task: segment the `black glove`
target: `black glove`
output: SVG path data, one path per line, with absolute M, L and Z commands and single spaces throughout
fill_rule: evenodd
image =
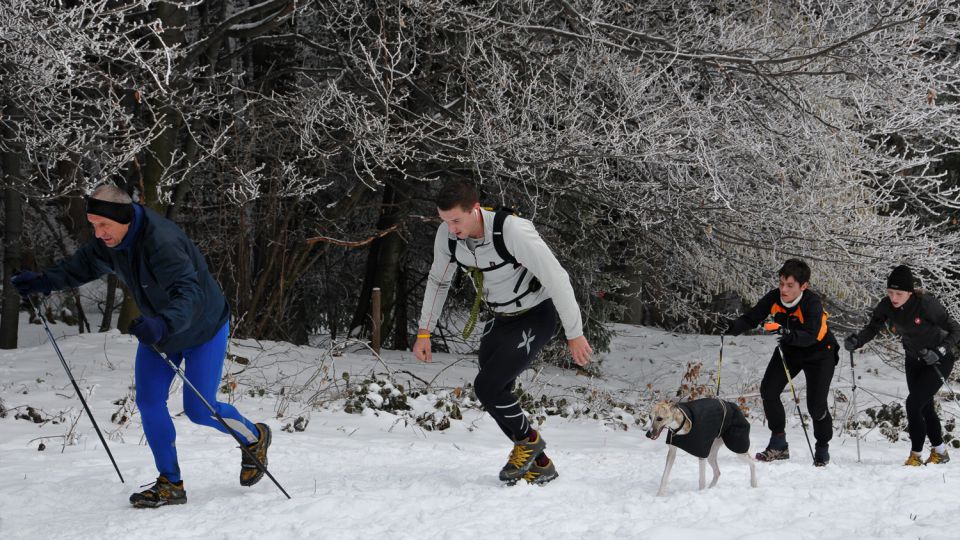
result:
M 789 319 L 788 314 L 783 312 L 779 312 L 773 315 L 774 322 L 775 322 L 783 327 L 789 326 Z
M 11 277 L 11 282 L 18 291 L 21 296 L 26 297 L 37 293 L 48 294 L 52 291 L 52 286 L 46 276 L 32 271 L 23 271 Z
M 130 333 L 136 336 L 141 343 L 148 345 L 152 345 L 161 341 L 166 337 L 167 331 L 166 324 L 161 317 L 147 317 L 139 316 L 132 321 L 129 328 Z
M 723 332 L 725 335 L 729 335 L 734 336 L 739 335 L 749 329 L 748 324 L 741 318 L 736 318 L 728 321 L 727 325 L 727 329 Z
M 861 344 L 857 335 L 858 334 L 851 334 L 845 339 L 844 344 L 844 348 L 848 351 L 854 351 L 859 348 Z
M 932 349 L 921 349 L 918 354 L 919 355 L 919 359 L 928 365 L 934 365 L 939 363 L 947 353 L 946 349 L 942 346 Z
M 778 342 L 782 345 L 788 345 L 794 340 L 795 334 L 789 327 L 784 325 L 780 327 L 779 332 Z

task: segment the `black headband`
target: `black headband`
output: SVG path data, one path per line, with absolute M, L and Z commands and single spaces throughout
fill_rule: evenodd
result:
M 135 212 L 132 203 L 117 203 L 94 198 L 86 196 L 86 209 L 87 213 L 104 217 L 121 224 L 128 224 L 132 222 L 134 217 Z

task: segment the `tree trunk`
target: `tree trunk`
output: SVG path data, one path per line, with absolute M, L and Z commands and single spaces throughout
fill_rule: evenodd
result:
M 398 274 L 397 293 L 393 313 L 394 331 L 393 348 L 396 350 L 406 350 L 410 348 L 409 339 L 409 334 L 407 330 L 408 295 L 409 289 L 407 286 L 408 276 L 408 272 L 405 260 L 401 265 Z
M 145 154 L 141 169 L 142 177 L 141 193 L 143 198 L 142 203 L 163 215 L 166 213 L 160 202 L 160 183 L 170 166 L 173 153 L 178 149 L 179 133 L 181 126 L 181 116 L 174 106 L 162 106 L 159 113 L 166 118 L 166 124 L 160 134 L 153 140 Z M 162 23 L 163 32 L 161 36 L 167 46 L 176 47 L 184 43 L 183 27 L 186 23 L 186 11 L 173 3 L 161 2 L 157 4 L 157 17 Z
M 12 349 L 17 347 L 20 297 L 10 281 L 12 275 L 21 268 L 21 238 L 23 230 L 23 197 L 14 187 L 21 182 L 21 158 L 13 142 L 14 134 L 10 124 L 19 117 L 20 111 L 11 106 L 4 111 L 5 121 L 0 124 L 0 138 L 11 142 L 7 145 L 13 146 L 13 151 L 0 153 L 0 178 L 5 186 L 4 195 L 5 215 L 4 235 L 3 290 L 2 311 L 0 317 L 0 348 Z
M 112 313 L 116 299 L 116 293 L 118 280 L 115 274 L 110 274 L 108 277 L 107 286 L 108 286 L 107 290 L 103 315 L 99 329 L 100 332 L 106 332 L 111 328 L 112 322 Z
M 0 349 L 15 349 L 17 345 L 19 313 L 21 298 L 9 279 L 21 266 L 21 251 L 20 247 L 23 222 L 23 199 L 19 192 L 8 186 L 5 190 L 4 214 L 5 218 L 4 233 L 3 289 L 2 312 L 0 316 Z M 3 170 L 5 175 L 11 175 L 11 171 L 16 171 L 19 165 L 19 158 L 12 154 L 3 154 Z
M 406 243 L 396 231 L 375 240 L 371 244 L 366 266 L 366 271 L 357 306 L 350 326 L 351 334 L 358 337 L 368 335 L 371 321 L 371 295 L 373 287 L 380 287 L 382 296 L 382 310 L 385 315 L 382 328 L 383 335 L 389 335 L 394 321 L 394 305 L 396 301 L 400 270 L 400 262 L 406 248 Z M 391 227 L 400 222 L 402 202 L 405 198 L 400 191 L 388 184 L 384 189 L 381 207 L 381 215 L 377 225 L 377 230 L 383 230 Z

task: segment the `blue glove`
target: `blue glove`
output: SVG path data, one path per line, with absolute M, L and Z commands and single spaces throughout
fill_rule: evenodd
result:
M 163 340 L 167 334 L 167 329 L 166 324 L 161 317 L 147 317 L 139 316 L 131 322 L 129 329 L 130 333 L 136 336 L 141 343 L 148 345 L 153 345 Z
M 21 296 L 26 297 L 37 293 L 48 294 L 52 291 L 52 286 L 46 276 L 32 271 L 23 271 L 16 274 L 11 278 L 11 282 L 18 291 Z
M 919 359 L 928 365 L 934 365 L 939 363 L 946 354 L 946 350 L 943 346 L 932 349 L 921 349 L 918 353 Z

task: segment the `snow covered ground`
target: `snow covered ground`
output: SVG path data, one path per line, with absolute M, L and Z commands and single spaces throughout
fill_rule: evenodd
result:
M 311 390 L 326 388 L 327 394 L 346 387 L 341 373 L 350 372 L 352 385 L 366 374 L 392 372 L 394 381 L 406 385 L 419 378 L 441 393 L 473 380 L 476 367 L 469 356 L 436 355 L 433 364 L 418 364 L 409 352 L 386 351 L 382 363 L 357 345 L 334 357 L 324 348 L 296 347 L 280 343 L 235 342 L 230 352 L 250 359 L 249 365 L 227 362 L 228 382 L 239 383 L 232 398 L 243 413 L 274 428 L 269 467 L 293 498 L 287 501 L 267 478 L 251 489 L 238 484 L 240 452 L 228 436 L 190 423 L 183 415 L 178 383 L 170 399 L 189 504 L 154 510 L 132 510 L 126 498 L 156 476 L 135 412 L 123 427 L 110 421 L 120 399 L 131 396 L 135 340 L 115 332 L 75 336 L 70 328 L 56 327 L 61 347 L 105 432 L 126 482 L 121 484 L 40 327 L 23 325 L 20 350 L 0 351 L 0 398 L 9 411 L 0 426 L 0 538 L 485 538 L 643 538 L 647 539 L 958 538 L 960 462 L 915 469 L 900 466 L 910 449 L 906 442 L 891 443 L 875 431 L 865 433 L 858 464 L 855 438 L 838 432 L 832 444 L 832 462 L 827 468 L 813 468 L 791 403 L 788 430 L 793 460 L 758 466 L 760 488 L 750 489 L 748 470 L 725 450 L 720 453 L 721 481 L 715 489 L 697 492 L 697 460 L 681 452 L 673 470 L 668 497 L 655 497 L 666 451 L 663 441 L 648 441 L 638 425 L 624 430 L 607 417 L 570 419 L 549 415 L 541 430 L 561 476 L 548 486 L 501 486 L 496 475 L 511 448 L 492 420 L 474 408 L 463 409 L 463 418 L 444 431 L 425 431 L 405 417 L 368 410 L 361 414 L 344 413 L 342 401 L 316 409 L 302 402 Z M 597 378 L 549 367 L 526 372 L 522 383 L 532 392 L 567 398 L 573 406 L 601 399 L 634 404 L 658 392 L 672 396 L 689 361 L 703 362 L 702 383 L 711 384 L 719 352 L 717 336 L 682 336 L 648 328 L 621 326 L 612 351 L 603 355 Z M 754 394 L 773 342 L 769 336 L 728 338 L 724 350 L 722 395 Z M 870 355 L 858 356 L 862 392 L 857 393 L 860 407 L 904 398 L 903 375 Z M 751 402 L 752 452 L 763 449 L 768 436 L 758 403 Z M 64 421 L 37 423 L 13 417 L 33 406 L 45 420 L 62 416 Z M 842 362 L 833 387 L 849 394 L 849 368 Z M 300 415 L 310 420 L 305 432 L 281 430 Z M 284 397 L 258 389 L 278 380 L 286 387 Z M 412 401 L 415 409 L 430 410 L 432 401 L 425 396 Z M 838 426 L 849 405 L 838 401 L 834 412 Z M 956 403 L 947 402 L 944 417 L 958 411 Z M 71 430 L 77 439 L 64 447 Z

